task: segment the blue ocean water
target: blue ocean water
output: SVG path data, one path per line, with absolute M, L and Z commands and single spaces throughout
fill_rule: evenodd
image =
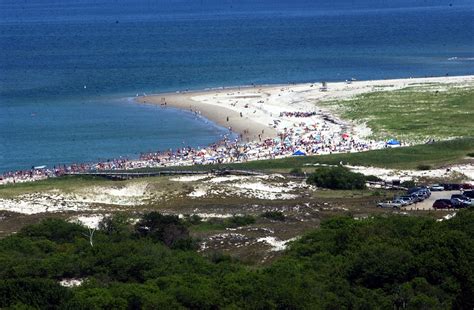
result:
M 470 0 L 394 0 L 389 2 L 380 0 L 337 0 L 333 1 L 303 0 L 55 0 L 0 0 L 0 172 L 43 164 L 52 165 L 123 156 L 137 156 L 140 152 L 178 147 L 184 143 L 195 146 L 208 144 L 219 139 L 225 130 L 181 111 L 137 105 L 126 98 L 136 94 L 260 83 L 274 83 L 345 80 L 350 77 L 365 79 L 474 74 L 474 3 Z

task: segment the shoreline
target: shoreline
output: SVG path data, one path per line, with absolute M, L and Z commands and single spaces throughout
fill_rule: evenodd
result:
M 368 138 L 372 131 L 363 124 L 351 123 L 340 118 L 335 112 L 317 105 L 318 101 L 341 100 L 348 99 L 358 95 L 378 91 L 389 91 L 422 84 L 433 83 L 441 84 L 474 83 L 474 75 L 466 75 L 464 76 L 452 76 L 412 78 L 357 81 L 333 82 L 326 83 L 326 89 L 322 90 L 322 83 L 283 84 L 234 86 L 200 90 L 168 92 L 136 97 L 135 101 L 141 104 L 152 104 L 172 107 L 196 113 L 225 128 L 230 128 L 241 137 L 241 142 L 248 142 L 278 137 L 286 128 L 295 126 L 299 120 L 280 116 L 280 113 L 291 112 L 314 112 L 320 117 L 314 117 L 309 123 L 319 123 L 324 119 L 332 121 L 361 138 Z
M 317 103 L 329 100 L 344 100 L 365 93 L 396 90 L 411 86 L 434 86 L 437 91 L 447 84 L 455 85 L 459 87 L 474 87 L 474 75 L 469 76 L 359 81 L 333 82 L 325 84 L 315 83 L 228 88 L 202 91 L 167 93 L 133 98 L 138 104 L 155 104 L 191 111 L 221 126 L 229 128 L 241 135 L 240 139 L 226 138 L 206 147 L 200 148 L 183 147 L 173 150 L 157 151 L 142 154 L 139 159 L 130 160 L 119 158 L 102 162 L 84 163 L 55 168 L 44 168 L 13 172 L 5 175 L 0 175 L 0 184 L 30 181 L 70 174 L 95 171 L 120 170 L 131 170 L 141 168 L 237 163 L 258 160 L 298 156 L 361 152 L 389 147 L 394 143 L 371 139 L 372 130 L 364 124 L 359 124 L 341 119 L 336 112 L 322 107 Z M 396 141 L 398 145 L 408 145 Z
M 273 128 L 255 121 L 247 116 L 241 117 L 240 112 L 224 107 L 218 107 L 212 104 L 208 104 L 204 102 L 196 102 L 192 97 L 208 91 L 197 91 L 195 92 L 166 93 L 155 95 L 151 95 L 144 97 L 139 97 L 135 100 L 141 104 L 151 104 L 171 107 L 193 113 L 204 117 L 210 121 L 239 135 L 241 141 L 248 142 L 258 139 L 260 134 L 261 139 L 273 138 L 277 137 L 277 131 Z

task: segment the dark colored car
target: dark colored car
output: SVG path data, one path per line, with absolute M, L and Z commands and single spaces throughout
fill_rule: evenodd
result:
M 453 194 L 452 196 L 451 194 L 451 199 L 456 198 L 460 199 L 461 200 L 468 200 L 470 199 L 466 196 L 462 194 Z
M 464 207 L 469 207 L 472 203 L 471 199 L 468 197 L 464 195 L 460 194 L 454 194 L 451 196 L 451 200 L 455 206 Z
M 466 191 L 462 194 L 465 196 L 469 198 L 474 199 L 474 190 L 469 190 L 471 191 Z
M 421 190 L 423 188 L 419 187 L 415 187 L 413 188 L 409 188 L 407 191 L 408 194 L 412 194 L 417 192 Z
M 450 199 L 439 199 L 434 202 L 433 207 L 435 209 L 444 209 L 453 208 L 453 206 Z
M 425 187 L 414 187 L 416 188 L 411 188 L 407 191 L 408 195 L 415 195 L 421 198 L 421 200 L 424 200 L 426 198 L 430 197 L 431 193 L 429 189 Z
M 445 190 L 459 190 L 461 189 L 461 185 L 459 184 L 450 183 L 448 184 L 440 184 L 444 186 Z
M 474 186 L 473 185 L 468 183 L 465 183 L 461 185 L 461 188 L 465 190 L 468 189 L 474 189 Z
M 420 191 L 410 194 L 411 198 L 412 196 L 415 202 L 420 202 L 424 201 L 428 197 L 427 193 Z

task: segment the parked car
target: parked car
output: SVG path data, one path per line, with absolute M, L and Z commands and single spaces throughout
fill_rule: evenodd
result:
M 434 184 L 430 186 L 430 190 L 433 191 L 444 191 L 445 188 L 443 188 L 445 187 L 439 184 Z
M 399 204 L 403 207 L 409 205 L 409 202 L 404 200 L 400 198 L 395 198 L 393 201 L 394 203 Z
M 422 193 L 427 197 L 425 198 L 427 198 L 431 196 L 431 193 L 430 189 L 426 187 L 427 188 L 423 188 L 418 191 Z
M 444 188 L 446 190 L 459 190 L 461 189 L 461 185 L 459 184 L 450 183 L 448 184 L 441 184 Z
M 416 194 L 417 193 L 414 193 L 409 196 L 412 197 L 414 203 L 416 203 L 420 202 L 424 200 L 424 197 Z
M 470 203 L 468 203 L 458 198 L 451 198 L 451 202 L 453 206 L 453 207 L 458 208 L 462 208 L 469 207 L 470 205 Z
M 446 209 L 453 208 L 453 207 L 452 203 L 450 199 L 437 199 L 433 204 L 433 208 L 436 209 Z
M 408 194 L 412 194 L 417 192 L 422 188 L 416 187 L 412 188 L 409 188 L 407 191 Z
M 425 187 L 415 187 L 417 188 L 412 188 L 407 191 L 409 195 L 416 195 L 420 197 L 427 198 L 431 195 L 431 193 L 429 189 Z
M 401 203 L 397 203 L 394 201 L 384 201 L 386 202 L 381 202 L 377 204 L 377 207 L 384 208 L 390 208 L 399 209 L 403 206 L 402 205 Z
M 463 195 L 469 198 L 474 199 L 474 190 L 469 190 L 471 191 L 464 191 Z
M 396 198 L 402 200 L 408 204 L 406 205 L 409 205 L 415 203 L 415 201 L 413 197 L 411 196 L 401 196 Z
M 453 194 L 451 197 L 451 199 L 457 199 L 467 204 L 467 205 L 471 205 L 472 204 L 472 200 L 468 197 L 464 195 L 460 194 Z
M 431 195 L 431 191 L 428 189 L 423 189 L 418 192 L 421 193 L 426 197 L 424 198 L 429 198 Z
M 461 184 L 461 188 L 465 190 L 468 189 L 474 189 L 474 185 L 467 183 L 463 183 L 465 184 Z
M 411 195 L 418 197 L 418 201 L 416 202 L 420 202 L 426 199 L 427 197 L 428 199 L 428 195 L 424 192 L 418 191 L 420 192 L 416 192 Z

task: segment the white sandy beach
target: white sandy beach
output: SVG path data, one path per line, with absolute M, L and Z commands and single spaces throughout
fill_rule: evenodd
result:
M 199 113 L 222 126 L 229 128 L 243 136 L 245 142 L 259 139 L 257 135 L 262 134 L 262 138 L 275 137 L 286 128 L 293 128 L 303 120 L 309 126 L 320 123 L 327 119 L 334 121 L 331 125 L 331 131 L 347 131 L 359 138 L 365 138 L 371 134 L 371 130 L 362 124 L 354 124 L 341 119 L 335 115 L 332 111 L 324 110 L 318 102 L 340 99 L 348 99 L 361 94 L 382 90 L 387 91 L 400 89 L 411 86 L 416 86 L 430 83 L 432 87 L 443 88 L 447 83 L 461 87 L 474 85 L 474 76 L 454 76 L 448 77 L 414 78 L 383 80 L 341 82 L 329 82 L 325 91 L 321 90 L 322 83 L 312 83 L 285 85 L 237 87 L 190 92 L 183 92 L 153 95 L 138 98 L 138 102 L 166 105 Z M 280 116 L 281 112 L 318 112 L 315 116 L 307 118 L 300 118 Z

